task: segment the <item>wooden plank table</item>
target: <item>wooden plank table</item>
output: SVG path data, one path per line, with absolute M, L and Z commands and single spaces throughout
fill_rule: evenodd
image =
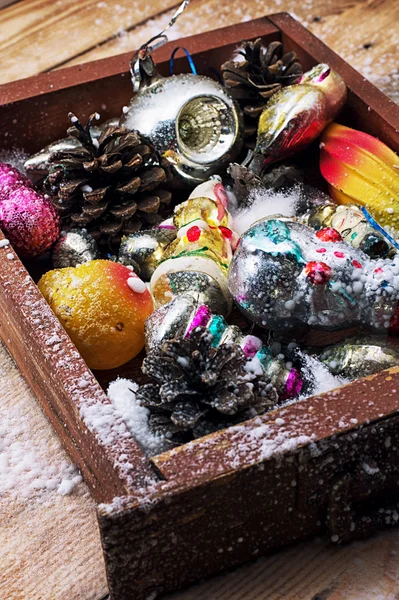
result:
M 34 484 L 28 489 L 15 486 L 7 491 L 1 489 L 2 474 L 6 473 L 4 446 L 7 428 L 15 427 L 15 442 L 29 455 L 33 453 L 44 472 L 54 472 L 54 481 L 71 467 L 68 459 L 31 393 L 4 348 L 0 347 L 0 597 L 6 600 L 59 600 L 99 600 L 106 595 L 106 583 L 93 503 L 84 483 L 44 490 L 40 486 L 40 473 L 35 475 Z M 179 0 L 22 0 L 0 9 L 0 82 L 10 81 L 48 70 L 133 50 L 161 29 L 168 21 Z M 399 531 L 389 531 L 365 542 L 342 547 L 333 547 L 324 539 L 298 545 L 168 597 L 174 600 L 399 600 Z M 295 4 L 294 15 L 388 95 L 399 102 L 398 44 L 399 40 L 399 0 L 305 0 Z M 287 0 L 243 0 L 234 3 L 217 0 L 192 0 L 192 4 L 170 33 L 171 39 L 292 8 L 294 2 Z M 24 419 L 19 425 L 11 420 L 17 408 Z M 8 458 L 14 456 L 8 446 Z M 0 0 L 0 8 L 6 3 Z

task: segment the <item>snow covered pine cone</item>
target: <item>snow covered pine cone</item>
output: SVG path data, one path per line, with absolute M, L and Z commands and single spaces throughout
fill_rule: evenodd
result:
M 139 403 L 150 410 L 150 428 L 155 432 L 161 433 L 173 445 L 180 444 L 267 411 L 277 405 L 277 393 L 270 383 L 255 369 L 251 368 L 251 363 L 238 344 L 230 343 L 222 344 L 216 348 L 212 346 L 213 336 L 206 327 L 197 327 L 191 332 L 190 339 L 173 339 L 164 343 L 161 349 L 150 352 L 143 362 L 142 371 L 156 382 L 142 385 L 136 396 Z
M 226 62 L 221 66 L 222 75 L 226 86 L 233 97 L 239 103 L 244 115 L 246 145 L 253 148 L 256 142 L 257 122 L 270 97 L 284 86 L 296 83 L 299 79 L 303 72 L 301 64 L 295 53 L 291 51 L 284 54 L 282 42 L 272 42 L 266 47 L 262 46 L 262 41 L 259 37 L 255 42 L 246 41 L 233 59 Z
M 78 139 L 81 145 L 67 150 L 54 152 L 48 161 L 54 165 L 44 183 L 45 191 L 50 195 L 54 205 L 64 224 L 70 225 L 75 228 L 84 228 L 107 250 L 117 251 L 122 236 L 157 225 L 169 215 L 168 206 L 171 200 L 171 193 L 161 187 L 167 179 L 167 171 L 153 146 L 138 133 L 113 124 L 103 132 L 98 140 L 92 138 L 90 131 L 92 121 L 98 117 L 97 113 L 91 114 L 85 127 L 80 122 L 71 112 L 69 115 L 72 125 L 67 131 L 68 135 Z

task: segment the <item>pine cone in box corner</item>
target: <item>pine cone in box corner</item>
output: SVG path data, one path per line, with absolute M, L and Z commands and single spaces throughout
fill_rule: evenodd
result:
M 226 86 L 232 95 L 238 102 L 244 114 L 245 134 L 247 147 L 254 147 L 256 139 L 257 121 L 271 96 L 285 86 L 296 83 L 304 71 L 294 51 L 284 53 L 282 42 L 272 42 L 266 47 L 262 46 L 262 41 L 259 37 L 255 42 L 246 41 L 233 59 L 226 62 L 221 66 L 222 75 Z
M 44 183 L 44 189 L 50 196 L 56 209 L 64 223 L 74 228 L 84 228 L 107 250 L 117 250 L 122 235 L 134 233 L 142 227 L 147 228 L 157 225 L 169 215 L 168 206 L 171 200 L 171 193 L 162 187 L 168 177 L 166 168 L 152 145 L 137 132 L 126 130 L 123 126 L 112 125 L 104 130 L 98 140 L 93 138 L 90 132 L 92 121 L 98 118 L 97 112 L 90 116 L 85 128 L 73 113 L 68 113 L 72 126 L 67 130 L 68 136 L 79 139 L 80 145 L 66 150 L 53 152 L 49 160 L 53 167 Z
M 151 351 L 144 360 L 142 371 L 156 382 L 142 385 L 136 396 L 139 403 L 150 410 L 150 426 L 153 431 L 163 434 L 171 445 L 177 445 L 246 419 L 257 414 L 261 414 L 274 407 L 277 402 L 276 392 L 272 385 L 248 367 L 248 359 L 239 345 L 235 343 L 220 344 L 217 348 L 212 346 L 213 336 L 206 327 L 197 327 L 190 333 L 190 339 L 172 339 L 163 344 L 161 350 Z

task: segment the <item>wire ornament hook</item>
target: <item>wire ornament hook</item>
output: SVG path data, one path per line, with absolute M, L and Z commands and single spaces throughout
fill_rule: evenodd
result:
M 176 21 L 189 4 L 191 0 L 184 0 L 172 17 L 167 26 L 158 34 L 154 36 L 141 46 L 137 52 L 133 56 L 130 62 L 130 70 L 133 87 L 133 91 L 136 93 L 140 88 L 142 80 L 142 75 L 141 68 L 149 78 L 155 74 L 155 66 L 150 56 L 153 51 L 165 44 L 168 40 L 167 36 L 165 33 L 168 29 L 172 27 Z

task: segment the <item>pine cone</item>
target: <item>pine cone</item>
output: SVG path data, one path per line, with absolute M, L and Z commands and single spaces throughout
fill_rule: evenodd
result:
M 234 343 L 222 344 L 216 348 L 212 347 L 213 337 L 206 327 L 198 327 L 191 332 L 190 339 L 173 339 L 164 343 L 160 351 L 150 352 L 143 362 L 142 371 L 156 382 L 143 385 L 137 393 L 137 399 L 140 404 L 150 409 L 150 427 L 155 432 L 164 434 L 167 440 L 173 445 L 185 442 L 264 412 L 277 404 L 277 394 L 273 387 L 262 377 L 250 371 L 248 360 L 239 345 Z
M 238 53 L 245 60 L 231 60 L 224 63 L 221 67 L 223 79 L 232 96 L 237 100 L 244 114 L 244 118 L 246 145 L 253 148 L 256 140 L 257 121 L 266 104 L 270 97 L 284 86 L 296 83 L 299 79 L 303 72 L 302 67 L 295 53 L 291 51 L 283 54 L 283 44 L 277 41 L 270 43 L 267 48 L 262 45 L 262 41 L 259 37 L 255 42 L 245 41 L 242 49 Z
M 75 228 L 85 228 L 102 245 L 113 251 L 117 249 L 122 235 L 136 232 L 143 226 L 147 228 L 158 224 L 169 215 L 167 207 L 171 200 L 171 193 L 160 186 L 167 180 L 167 172 L 153 146 L 137 132 L 128 130 L 117 125 L 112 125 L 103 132 L 98 140 L 91 138 L 90 127 L 93 120 L 99 117 L 96 113 L 90 116 L 85 128 L 71 112 L 69 117 L 73 125 L 67 131 L 68 135 L 78 139 L 81 145 L 77 147 L 53 153 L 48 161 L 54 165 L 45 181 L 44 186 L 63 222 Z

